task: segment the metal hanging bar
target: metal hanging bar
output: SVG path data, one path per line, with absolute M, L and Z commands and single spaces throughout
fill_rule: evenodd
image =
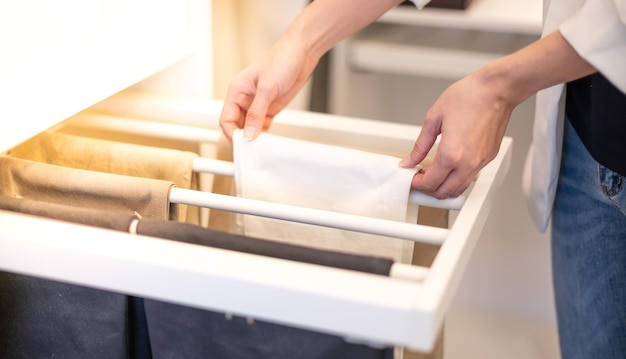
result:
M 70 125 L 73 127 L 117 131 L 122 131 L 129 134 L 144 135 L 152 136 L 166 139 L 181 140 L 193 142 L 210 143 L 217 143 L 221 136 L 221 132 L 217 130 L 170 123 L 132 119 L 113 116 L 87 113 L 78 115 L 66 121 L 65 124 Z
M 172 188 L 169 196 L 170 202 L 240 213 L 291 221 L 295 222 L 329 227 L 397 238 L 433 244 L 441 245 L 450 230 L 441 228 L 362 216 L 282 204 L 199 191 L 179 188 Z

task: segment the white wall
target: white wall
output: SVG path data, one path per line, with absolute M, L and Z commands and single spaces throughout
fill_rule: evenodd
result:
M 214 98 L 213 92 L 215 77 L 214 71 L 213 30 L 212 23 L 213 19 L 212 8 L 212 1 L 202 0 L 186 0 L 186 16 L 188 20 L 188 30 L 191 35 L 186 45 L 190 50 L 191 55 L 186 57 L 178 63 L 132 87 L 136 89 L 173 96 L 209 98 Z

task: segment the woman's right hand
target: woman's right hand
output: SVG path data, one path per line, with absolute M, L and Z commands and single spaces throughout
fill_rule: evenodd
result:
M 269 128 L 275 115 L 285 108 L 303 87 L 320 59 L 310 55 L 305 47 L 294 38 L 293 42 L 289 36 L 283 36 L 270 50 L 264 59 L 251 65 L 235 76 L 229 87 L 220 117 L 220 125 L 226 137 L 231 139 L 233 132 L 237 129 L 244 129 L 244 137 L 251 140 L 257 137 L 260 132 Z

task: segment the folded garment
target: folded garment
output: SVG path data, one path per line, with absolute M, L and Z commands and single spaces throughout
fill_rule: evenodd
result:
M 137 222 L 137 234 L 167 239 L 248 253 L 267 256 L 301 262 L 321 265 L 388 276 L 390 272 L 393 260 L 385 258 L 372 256 L 358 255 L 289 244 L 249 237 L 212 230 L 189 224 L 146 219 Z
M 326 359 L 330 358 L 393 359 L 393 348 L 376 348 L 361 344 L 349 343 L 342 337 L 255 320 L 251 321 L 246 318 L 225 316 L 224 314 L 146 299 L 145 306 L 151 343 L 151 351 L 154 359 L 176 358 L 197 359 L 211 358 L 230 359 Z
M 91 226 L 125 232 L 129 231 L 131 224 L 139 218 L 136 214 L 112 213 L 114 212 L 99 209 L 83 208 L 62 204 L 53 203 L 24 198 L 20 198 L 3 195 L 0 198 L 0 210 L 5 210 L 42 217 Z
M 138 134 L 134 132 L 129 132 L 122 126 L 116 129 L 112 128 L 105 129 L 96 127 L 92 128 L 74 125 L 75 118 L 55 128 L 55 133 L 60 133 L 94 139 L 106 140 L 121 143 L 140 145 L 151 147 L 184 151 L 194 153 L 200 153 L 200 143 L 181 138 L 181 139 L 172 138 L 171 134 L 160 135 L 152 133 L 150 120 L 145 121 L 143 125 L 147 128 L 145 134 Z M 185 220 L 187 223 L 200 224 L 207 227 L 208 218 L 202 223 L 202 212 L 206 212 L 208 216 L 208 211 L 203 208 L 191 206 L 179 205 L 179 212 L 186 210 L 187 214 Z M 201 187 L 200 178 L 204 177 L 206 178 L 212 175 L 205 173 L 193 173 L 193 175 L 190 189 L 199 190 L 207 190 L 207 187 Z M 134 122 L 133 118 L 127 118 L 124 120 Z M 80 120 L 89 121 L 90 114 L 86 118 Z M 133 125 L 136 129 L 137 124 Z
M 124 295 L 60 282 L 0 271 L 0 342 L 0 358 L 67 358 L 124 359 L 131 357 L 128 322 L 130 318 L 128 311 L 129 298 Z
M 398 221 L 415 223 L 417 212 L 409 204 L 410 185 L 416 169 L 399 168 L 399 158 L 381 154 L 287 138 L 263 132 L 255 141 L 243 140 L 242 131 L 236 131 L 233 138 L 236 192 L 241 197 Z M 354 253 L 377 255 L 392 258 L 397 262 L 411 262 L 413 243 L 409 241 L 259 217 L 250 215 L 242 215 L 239 222 L 245 235 Z
M 9 156 L 18 158 L 73 168 L 124 175 L 170 181 L 180 188 L 196 188 L 197 175 L 193 173 L 193 162 L 199 156 L 192 152 L 105 140 L 60 133 L 48 132 L 43 132 L 38 135 L 12 149 Z M 186 221 L 188 205 L 179 205 L 179 221 Z
M 169 181 L 121 175 L 78 169 L 9 157 L 0 157 L 0 194 L 8 196 L 28 198 L 55 203 L 61 203 L 84 208 L 97 208 L 109 211 L 130 214 L 137 213 L 145 218 L 172 219 L 178 218 L 178 206 L 169 202 L 169 190 L 175 186 L 173 182 Z
M 209 229 L 196 225 L 164 220 L 140 218 L 135 215 L 120 214 L 98 209 L 79 208 L 62 204 L 49 203 L 29 199 L 0 196 L 0 210 L 7 210 L 75 223 L 128 232 L 133 228 L 133 233 L 192 244 L 200 245 L 289 260 L 388 276 L 393 263 L 391 259 L 372 256 L 356 255 L 289 244 L 255 238 L 251 238 L 216 230 Z

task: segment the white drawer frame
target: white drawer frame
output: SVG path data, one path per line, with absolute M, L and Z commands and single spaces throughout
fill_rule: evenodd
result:
M 422 282 L 373 275 L 197 246 L 43 219 L 0 211 L 0 269 L 207 309 L 339 335 L 353 341 L 376 345 L 395 345 L 421 351 L 431 351 L 448 307 L 510 165 L 512 140 L 504 137 L 498 156 L 480 172 L 467 194 L 467 199 L 456 215 L 437 256 Z M 404 151 L 414 140 L 419 127 L 306 112 L 286 110 L 275 121 L 273 132 L 358 147 L 366 145 L 376 150 Z M 96 106 L 96 110 L 106 109 L 115 114 L 117 106 L 130 116 L 184 122 L 216 128 L 221 103 L 217 101 L 157 98 L 131 95 L 115 97 Z

